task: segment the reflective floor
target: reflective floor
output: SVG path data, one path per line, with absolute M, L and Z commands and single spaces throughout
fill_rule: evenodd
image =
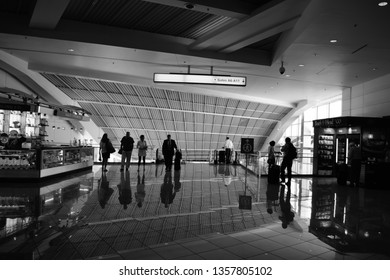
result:
M 244 167 L 231 165 L 210 165 L 206 163 L 188 163 L 181 166 L 181 170 L 166 172 L 164 165 L 149 164 L 137 171 L 137 165 L 132 165 L 129 171 L 120 172 L 120 165 L 111 165 L 103 175 L 100 166 L 94 166 L 92 172 L 85 172 L 42 183 L 0 183 L 0 256 L 4 259 L 213 259 L 390 259 L 390 205 L 388 201 L 390 191 L 386 189 L 354 188 L 347 186 L 338 186 L 334 178 L 293 178 L 290 186 L 282 184 L 268 184 L 266 177 L 258 178 L 250 173 L 246 173 Z

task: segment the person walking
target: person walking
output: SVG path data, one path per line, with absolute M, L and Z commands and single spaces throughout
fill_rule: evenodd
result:
M 123 171 L 125 163 L 126 163 L 126 170 L 128 170 L 130 165 L 131 157 L 134 144 L 134 141 L 132 137 L 130 137 L 130 132 L 126 132 L 126 135 L 121 139 L 121 143 L 120 150 L 122 150 L 121 167 L 120 171 Z
M 102 168 L 103 172 L 105 172 L 107 171 L 106 167 L 107 169 L 108 158 L 110 158 L 110 153 L 108 150 L 108 146 L 110 145 L 110 141 L 107 135 L 107 133 L 104 133 L 100 142 L 99 149 L 99 161 L 102 161 Z
M 166 171 L 170 171 L 172 167 L 172 163 L 174 154 L 175 154 L 175 150 L 177 150 L 177 146 L 175 141 L 172 138 L 171 140 L 171 135 L 167 135 L 167 139 L 163 142 L 162 150 L 164 158 L 166 169 Z
M 143 161 L 143 167 L 145 168 L 146 155 L 147 149 L 148 148 L 147 145 L 146 141 L 143 139 L 145 138 L 143 134 L 142 136 L 141 134 L 140 139 L 137 143 L 138 153 L 138 170 L 139 170 L 141 162 L 141 158 Z
M 226 163 L 229 164 L 231 163 L 231 158 L 232 152 L 234 148 L 234 144 L 233 143 L 229 138 L 230 137 L 226 137 L 225 146 L 225 155 Z
M 285 139 L 285 144 L 281 149 L 282 154 L 283 152 L 283 158 L 281 166 L 281 182 L 285 184 L 285 176 L 286 178 L 285 171 L 287 167 L 287 179 L 288 179 L 287 183 L 290 184 L 291 182 L 292 171 L 292 167 L 293 161 L 297 156 L 296 148 L 294 146 L 291 142 L 291 138 L 287 137 Z

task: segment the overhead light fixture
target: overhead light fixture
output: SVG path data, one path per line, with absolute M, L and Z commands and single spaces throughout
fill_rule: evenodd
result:
M 304 67 L 306 65 L 302 64 L 297 65 L 300 67 Z
M 383 7 L 388 5 L 388 2 L 384 1 L 381 2 L 380 3 L 379 1 L 378 6 Z
M 246 77 L 240 76 L 211 75 L 199 74 L 193 74 L 171 73 L 167 74 L 161 73 L 155 73 L 153 79 L 153 81 L 156 83 L 193 84 L 215 85 L 230 86 L 241 86 L 246 87 Z
M 74 52 L 75 50 L 71 48 L 69 48 L 68 51 L 70 52 Z
M 338 42 L 337 39 L 333 39 L 329 41 L 332 43 L 337 43 Z

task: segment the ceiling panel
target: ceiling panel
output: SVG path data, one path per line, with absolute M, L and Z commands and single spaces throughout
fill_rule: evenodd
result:
M 265 135 L 269 135 L 279 119 L 289 112 L 291 108 L 219 97 L 140 86 L 114 82 L 51 74 L 46 73 L 44 76 L 73 100 L 78 101 L 81 107 L 92 113 L 92 119 L 96 125 L 103 128 L 108 127 L 128 130 L 134 135 L 147 134 L 151 142 L 161 145 L 161 139 L 165 139 L 168 132 L 183 140 L 182 146 L 186 148 L 208 148 L 212 149 L 219 148 L 227 135 L 239 142 L 243 134 L 255 138 L 260 144 Z M 120 141 L 113 131 L 111 137 L 117 137 L 116 141 Z M 99 119 L 100 115 L 105 117 Z

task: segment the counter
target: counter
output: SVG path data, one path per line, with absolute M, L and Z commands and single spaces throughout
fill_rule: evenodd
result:
M 23 179 L 37 179 L 44 178 L 64 173 L 92 168 L 94 159 L 94 149 L 91 147 L 53 147 L 47 148 L 25 150 L 0 150 L 0 178 Z

